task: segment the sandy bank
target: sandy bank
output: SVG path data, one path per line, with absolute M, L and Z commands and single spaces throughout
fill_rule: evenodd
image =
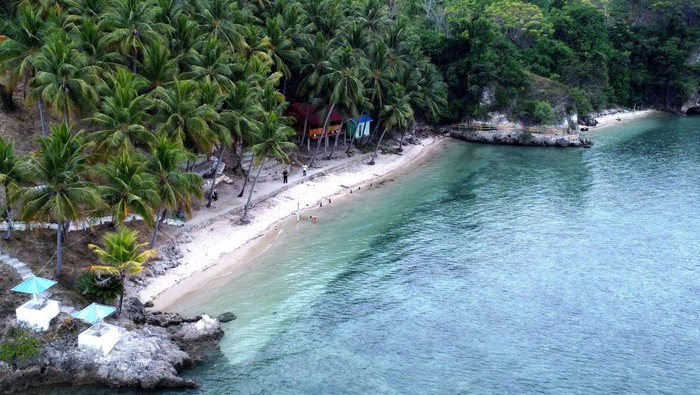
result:
M 641 110 L 635 111 L 621 110 L 619 111 L 611 111 L 595 117 L 598 124 L 589 128 L 590 131 L 597 130 L 610 126 L 614 126 L 624 122 L 641 118 L 660 113 L 658 110 Z
M 149 278 L 147 287 L 138 291 L 138 298 L 143 301 L 153 300 L 155 309 L 166 310 L 180 298 L 199 288 L 214 278 L 246 270 L 252 263 L 252 258 L 269 245 L 270 240 L 274 238 L 285 220 L 296 221 L 297 206 L 301 210 L 301 221 L 309 221 L 308 210 L 319 209 L 321 204 L 332 204 L 342 198 L 359 197 L 358 187 L 365 189 L 372 182 L 391 174 L 409 169 L 419 164 L 447 140 L 435 136 L 421 140 L 421 145 L 405 145 L 403 155 L 389 154 L 379 155 L 374 166 L 367 165 L 369 155 L 345 161 L 345 165 L 333 166 L 333 162 L 328 162 L 327 168 L 334 167 L 332 171 L 317 170 L 305 178 L 294 174 L 289 181 L 297 184 L 290 187 L 274 181 L 255 189 L 259 196 L 271 196 L 257 203 L 249 213 L 253 220 L 249 225 L 238 224 L 239 213 L 223 214 L 211 220 L 203 227 L 194 226 L 186 231 L 186 235 L 178 246 L 183 256 L 179 259 L 180 265 L 159 276 Z

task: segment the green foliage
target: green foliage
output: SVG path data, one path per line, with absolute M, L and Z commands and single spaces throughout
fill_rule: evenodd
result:
M 75 287 L 78 292 L 91 300 L 101 303 L 107 304 L 113 302 L 123 292 L 123 285 L 118 276 L 114 275 L 104 275 L 91 271 L 86 271 L 78 280 Z
M 515 113 L 522 119 L 529 123 L 536 124 L 552 124 L 555 120 L 555 113 L 548 103 L 536 100 L 524 101 L 516 108 Z
M 39 355 L 41 343 L 39 339 L 29 330 L 15 327 L 10 327 L 0 345 L 0 359 L 14 367 L 19 363 L 23 363 L 35 356 Z

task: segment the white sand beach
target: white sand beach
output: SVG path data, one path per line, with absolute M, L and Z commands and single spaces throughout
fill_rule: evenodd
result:
M 595 119 L 599 122 L 595 127 L 590 127 L 589 131 L 598 130 L 610 126 L 616 125 L 626 121 L 629 121 L 645 117 L 659 113 L 657 110 L 638 110 L 634 111 L 628 110 L 616 110 L 605 113 L 607 114 L 596 116 Z
M 235 198 L 239 187 L 223 186 L 219 189 L 221 197 L 214 208 L 199 208 L 186 226 L 183 236 L 178 239 L 177 246 L 183 254 L 180 265 L 169 270 L 165 274 L 149 278 L 147 286 L 137 291 L 137 297 L 144 302 L 152 299 L 155 309 L 166 310 L 179 298 L 216 277 L 242 270 L 251 264 L 252 257 L 267 246 L 284 220 L 296 220 L 297 207 L 301 208 L 300 221 L 310 221 L 310 214 L 318 216 L 320 222 L 324 219 L 321 204 L 333 204 L 342 198 L 361 197 L 363 191 L 384 177 L 405 171 L 417 165 L 441 147 L 446 139 L 430 137 L 421 140 L 421 145 L 406 145 L 402 154 L 379 154 L 373 166 L 367 164 L 371 155 L 367 154 L 355 157 L 321 162 L 323 168 L 310 170 L 304 178 L 296 168 L 290 173 L 289 184 L 282 184 L 280 179 L 258 184 L 255 189 L 255 199 L 259 200 L 250 211 L 252 222 L 246 225 L 239 224 L 240 212 L 230 212 L 239 209 L 245 202 L 245 198 Z

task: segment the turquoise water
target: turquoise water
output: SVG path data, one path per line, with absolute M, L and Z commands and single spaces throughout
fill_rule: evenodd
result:
M 548 149 L 475 145 L 456 141 L 422 168 L 339 204 L 331 204 L 318 211 L 319 223 L 290 224 L 270 249 L 256 259 L 255 268 L 233 281 L 221 280 L 175 308 L 185 313 L 232 311 L 240 317 L 227 325 L 219 356 L 185 374 L 201 382 L 201 393 L 567 393 L 700 393 L 700 119 L 659 116 L 593 134 L 596 145 L 591 149 Z
M 240 317 L 226 325 L 220 351 L 211 360 L 184 373 L 199 382 L 202 388 L 184 393 L 240 394 L 519 394 L 523 393 L 584 394 L 700 394 L 700 118 L 658 116 L 592 134 L 596 144 L 592 149 L 531 148 L 477 145 L 455 141 L 426 165 L 375 188 L 363 187 L 358 196 L 320 208 L 318 223 L 290 224 L 268 250 L 256 259 L 254 268 L 234 279 L 221 279 L 175 306 L 179 312 L 217 314 L 230 310 Z

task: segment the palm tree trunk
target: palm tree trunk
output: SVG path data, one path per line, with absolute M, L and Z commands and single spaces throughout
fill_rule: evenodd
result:
M 331 148 L 331 151 L 327 158 L 328 159 L 330 160 L 331 159 L 334 152 L 335 148 L 337 145 L 338 139 L 344 123 L 344 120 L 341 124 L 340 128 L 338 131 L 338 132 L 335 137 L 334 143 Z
M 7 210 L 7 227 L 6 232 L 3 238 L 4 240 L 8 240 L 12 237 L 13 223 L 13 219 L 11 207 L 10 207 L 8 203 Z
M 413 123 L 409 123 L 404 130 L 401 136 L 398 149 L 399 152 L 403 152 L 403 147 L 402 149 L 404 137 L 407 131 L 412 124 Z
M 263 168 L 265 163 L 265 160 L 263 160 L 254 179 L 253 183 L 249 192 L 248 200 L 247 201 L 244 209 L 244 213 L 240 221 L 240 222 L 245 224 L 250 223 L 250 219 L 248 217 L 248 212 L 250 205 L 250 204 L 256 183 Z
M 212 180 L 212 187 L 211 185 L 208 201 L 206 207 L 211 207 L 213 193 L 215 188 L 216 183 L 217 171 L 222 159 L 225 149 L 225 145 L 222 143 L 220 147 L 219 153 L 217 159 L 216 165 L 214 169 L 214 172 Z
M 363 147 L 368 145 L 372 140 L 372 139 L 376 134 L 377 130 L 379 126 L 379 120 L 378 120 L 375 126 L 375 127 L 365 143 L 361 145 L 363 146 Z M 377 120 L 378 118 L 377 116 Z
M 378 151 L 379 148 L 383 138 L 387 130 L 386 128 L 385 128 L 380 136 L 379 140 L 377 143 L 375 150 L 371 159 L 370 162 L 367 163 L 370 165 L 374 165 L 375 163 L 375 159 L 377 155 Z
M 125 291 L 124 292 L 125 282 L 125 277 L 124 275 L 120 275 L 120 279 L 121 281 L 122 287 L 120 295 L 119 303 L 116 316 L 114 317 L 119 317 L 122 311 L 124 295 Z
M 333 102 L 331 106 L 324 122 L 323 130 L 322 134 L 319 139 L 319 144 L 317 145 L 316 150 L 310 161 L 309 168 L 313 167 L 316 158 L 320 147 L 320 144 L 323 140 L 327 133 L 327 129 L 331 114 L 337 102 Z
M 303 147 L 304 141 L 307 133 L 308 119 L 309 114 L 309 110 L 307 110 L 304 121 L 304 123 L 301 141 L 300 142 L 300 147 Z
M 244 183 L 242 189 L 238 195 L 236 196 L 241 197 L 242 197 L 247 183 L 250 172 L 252 169 L 253 159 L 252 157 L 247 171 L 245 171 L 245 176 Z
M 38 99 L 38 107 L 40 120 L 42 133 L 42 137 L 47 135 L 46 131 L 46 127 L 44 115 L 43 110 L 43 103 L 41 99 Z
M 57 225 L 58 225 L 57 230 L 57 250 L 56 254 L 57 258 L 56 264 L 55 277 L 57 280 L 60 276 L 62 267 L 62 244 L 63 224 L 60 220 Z
M 167 210 L 164 210 L 162 216 L 159 218 L 158 216 L 161 210 L 161 207 L 158 207 L 156 211 L 156 217 L 155 222 L 154 231 L 152 235 L 151 241 L 149 245 L 149 249 L 154 247 L 157 237 L 157 233 L 159 229 L 159 226 Z

